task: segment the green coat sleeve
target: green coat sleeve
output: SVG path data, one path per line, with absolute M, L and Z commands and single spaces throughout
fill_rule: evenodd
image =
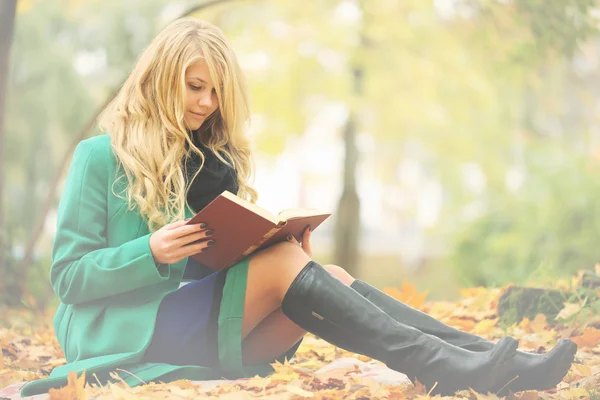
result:
M 169 279 L 170 265 L 162 265 L 157 269 L 149 244 L 150 233 L 113 248 L 108 248 L 106 239 L 107 205 L 112 176 L 109 172 L 109 160 L 105 150 L 83 140 L 76 148 L 66 181 L 64 191 L 59 203 L 57 215 L 57 229 L 52 248 L 52 263 L 50 271 L 50 280 L 53 288 L 60 301 L 65 304 L 78 304 L 123 293 L 162 282 Z

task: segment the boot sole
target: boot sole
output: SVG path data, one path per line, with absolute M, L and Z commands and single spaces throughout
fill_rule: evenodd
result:
M 515 357 L 518 346 L 518 341 L 511 337 L 503 337 L 492 349 L 490 362 L 493 363 L 494 367 L 490 373 L 483 379 L 480 385 L 473 386 L 472 389 L 480 393 L 488 393 L 496 385 L 497 369 L 501 369 L 506 364 Z M 447 391 L 444 395 L 451 395 L 462 388 L 458 388 L 451 393 Z
M 536 390 L 540 391 L 552 389 L 558 385 L 566 375 L 570 369 L 570 367 L 574 360 L 577 349 L 577 345 L 569 339 L 564 339 L 560 341 L 548 355 L 547 362 L 551 363 L 551 367 L 534 375 L 520 377 L 516 380 L 507 386 L 498 393 L 499 396 L 505 396 L 511 393 L 516 393 L 527 390 Z M 542 382 L 544 383 L 532 387 L 532 382 Z

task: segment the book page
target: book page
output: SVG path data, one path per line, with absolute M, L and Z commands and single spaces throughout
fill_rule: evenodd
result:
M 240 205 L 269 220 L 275 224 L 280 224 L 282 220 L 267 210 L 257 205 L 239 197 L 232 193 L 228 191 L 224 191 L 222 194 L 223 196 Z
M 299 217 L 303 217 L 317 215 L 326 214 L 316 209 L 294 208 L 290 209 L 282 210 L 278 215 L 281 220 L 284 221 L 292 218 Z

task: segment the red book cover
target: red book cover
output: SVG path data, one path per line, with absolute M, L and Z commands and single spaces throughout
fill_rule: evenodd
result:
M 300 241 L 304 231 L 308 226 L 313 230 L 332 214 L 310 209 L 293 209 L 285 210 L 275 215 L 264 209 L 227 191 L 225 191 L 192 218 L 187 224 L 207 223 L 207 229 L 214 230 L 209 239 L 215 240 L 215 244 L 192 256 L 196 261 L 218 271 L 227 268 L 251 254 L 280 241 L 286 240 L 287 235 L 291 233 Z

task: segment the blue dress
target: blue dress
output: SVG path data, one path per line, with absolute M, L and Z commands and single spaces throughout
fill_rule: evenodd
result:
M 193 280 L 166 296 L 161 303 L 157 316 L 155 330 L 152 340 L 144 356 L 144 361 L 166 363 L 174 365 L 198 365 L 210 367 L 218 367 L 219 363 L 217 338 L 218 330 L 218 317 L 220 310 L 220 306 L 226 275 L 226 271 L 214 272 L 206 276 L 210 270 L 190 257 L 187 264 L 183 280 Z

